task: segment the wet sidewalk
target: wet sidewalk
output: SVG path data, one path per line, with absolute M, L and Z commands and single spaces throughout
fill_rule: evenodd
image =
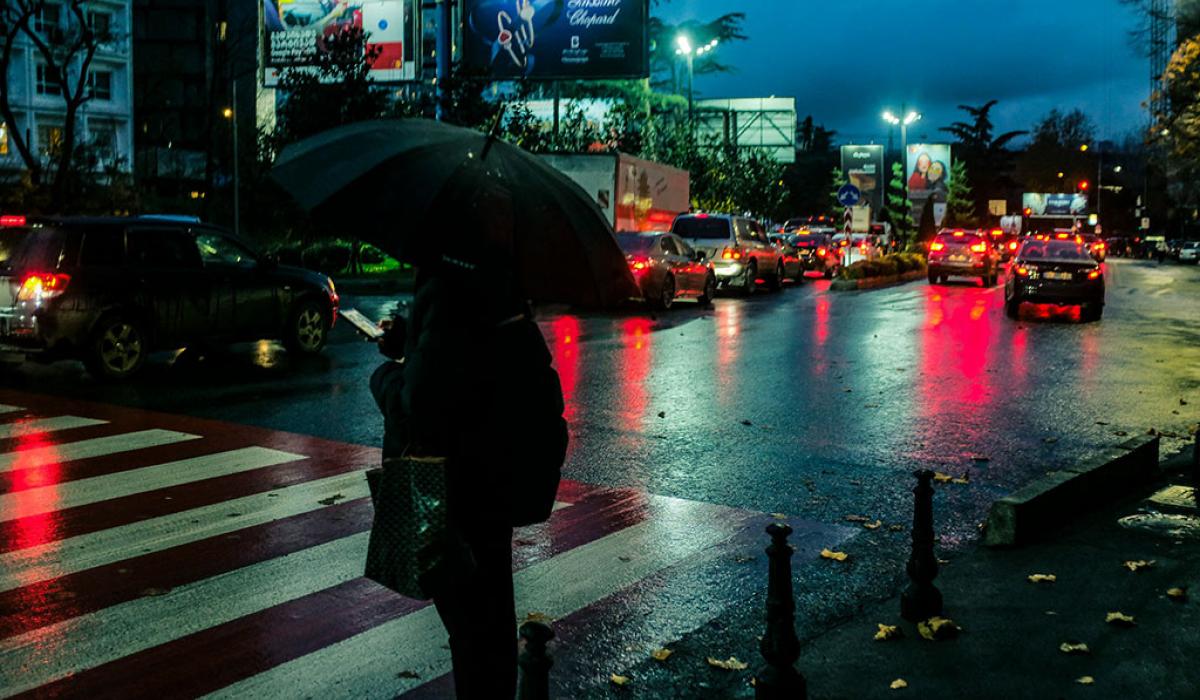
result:
M 1200 698 L 1200 532 L 1194 529 L 1196 509 L 1178 496 L 1191 494 L 1177 487 L 1164 499 L 1163 488 L 1190 483 L 1181 471 L 1165 475 L 1153 488 L 1094 514 L 1040 542 L 1012 550 L 976 548 L 943 565 L 936 583 L 944 595 L 945 613 L 962 631 L 938 642 L 924 639 L 916 626 L 901 620 L 899 597 L 867 606 L 862 614 L 804 645 L 798 667 L 808 680 L 810 698 L 970 697 L 975 698 Z M 898 627 L 899 636 L 886 641 L 875 641 L 880 624 Z M 1054 580 L 1030 581 L 1035 574 L 1054 576 Z

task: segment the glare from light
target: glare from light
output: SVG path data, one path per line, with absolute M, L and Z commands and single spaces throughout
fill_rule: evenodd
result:
M 885 110 L 882 115 L 882 118 L 889 123 L 893 125 L 896 125 L 900 123 L 900 120 L 889 110 Z
M 1079 149 L 1081 152 L 1085 152 L 1089 150 L 1089 145 L 1085 143 L 1080 145 Z
M 690 41 L 686 35 L 679 35 L 676 40 L 678 48 L 677 53 L 685 55 L 691 55 L 693 50 Z
M 1122 166 L 1118 165 L 1113 168 L 1113 173 L 1118 173 L 1122 172 Z
M 921 119 L 923 117 L 919 112 L 911 111 L 905 116 L 904 121 L 904 125 L 909 125 Z
M 233 109 L 230 107 L 225 107 L 222 113 L 225 119 L 229 119 L 233 117 Z

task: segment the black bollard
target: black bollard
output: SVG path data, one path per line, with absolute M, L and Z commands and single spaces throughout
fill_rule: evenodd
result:
M 1198 424 L 1193 448 L 1192 463 L 1192 474 L 1193 496 L 1198 508 L 1200 508 L 1200 426 Z
M 547 651 L 547 644 L 555 635 L 551 627 L 543 623 L 535 621 L 527 621 L 520 627 L 519 636 L 525 641 L 524 648 L 519 656 L 518 663 L 521 673 L 517 700 L 549 700 L 549 672 L 554 662 Z
M 928 470 L 920 470 L 913 473 L 919 482 L 914 490 L 915 498 L 912 539 L 912 552 L 907 564 L 907 572 L 911 582 L 901 597 L 901 617 L 910 622 L 922 621 L 941 614 L 943 610 L 942 593 L 932 584 L 939 571 L 934 549 L 933 504 L 933 491 L 932 480 L 935 472 Z
M 794 630 L 794 613 L 795 607 L 792 581 L 791 558 L 794 550 L 786 541 L 792 530 L 787 524 L 773 523 L 765 529 L 772 539 L 772 543 L 765 550 L 769 558 L 769 575 L 766 608 L 767 631 L 760 643 L 760 651 L 766 663 L 755 676 L 755 696 L 757 700 L 801 700 L 806 697 L 806 681 L 794 666 L 799 656 L 799 641 Z

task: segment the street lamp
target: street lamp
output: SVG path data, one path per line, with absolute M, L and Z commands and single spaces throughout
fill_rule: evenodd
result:
M 679 35 L 676 39 L 676 55 L 684 56 L 686 60 L 688 78 L 687 87 L 688 91 L 689 119 L 694 119 L 694 58 L 714 50 L 718 44 L 718 39 L 713 39 L 708 43 L 697 48 L 693 47 L 689 38 L 685 35 Z
M 885 110 L 882 116 L 884 120 L 893 126 L 899 125 L 901 130 L 901 155 L 902 175 L 901 180 L 902 184 L 904 201 L 908 202 L 909 196 L 907 181 L 907 175 L 904 171 L 907 157 L 907 127 L 921 119 L 923 115 L 902 105 L 901 114 L 904 114 L 903 118 L 897 116 L 889 110 Z

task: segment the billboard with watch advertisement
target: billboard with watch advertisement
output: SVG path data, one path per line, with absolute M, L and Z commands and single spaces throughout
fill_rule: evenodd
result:
M 281 71 L 291 68 L 314 68 L 329 53 L 328 42 L 341 34 L 355 30 L 362 30 L 366 37 L 364 52 L 371 51 L 374 55 L 371 65 L 371 79 L 380 82 L 396 82 L 416 79 L 416 64 L 412 0 L 262 0 L 262 48 L 265 85 L 278 85 Z
M 496 80 L 525 79 L 629 79 L 649 77 L 648 0 L 464 0 L 462 61 L 465 67 Z

